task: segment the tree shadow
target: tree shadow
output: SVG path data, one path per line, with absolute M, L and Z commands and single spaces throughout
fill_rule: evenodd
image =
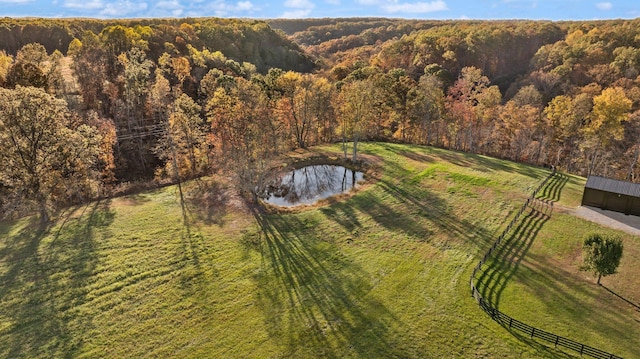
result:
M 321 212 L 350 232 L 357 231 L 362 225 L 358 219 L 358 213 L 362 213 L 390 232 L 403 233 L 409 238 L 417 241 L 428 242 L 441 249 L 448 248 L 454 245 L 450 240 L 460 238 L 480 249 L 485 249 L 491 239 L 491 232 L 484 227 L 481 221 L 474 223 L 466 219 L 460 218 L 453 213 L 447 201 L 435 192 L 420 184 L 404 180 L 410 176 L 411 172 L 394 162 L 389 162 L 384 165 L 388 168 L 387 175 L 377 181 L 376 185 L 382 191 L 363 191 L 343 202 L 335 203 L 328 207 L 322 208 Z M 441 236 L 435 236 L 437 230 L 446 234 L 446 238 Z M 441 239 L 437 243 L 433 239 L 437 237 Z
M 87 332 L 91 327 L 91 318 L 84 317 L 78 308 L 87 301 L 87 287 L 97 264 L 95 235 L 94 229 L 107 226 L 113 221 L 114 213 L 109 208 L 109 201 L 98 201 L 68 213 L 56 222 L 45 226 L 39 226 L 33 221 L 19 230 L 15 235 L 8 238 L 0 255 L 0 301 L 5 319 L 10 323 L 4 331 L 4 339 L 0 344 L 0 353 L 12 358 L 25 357 L 71 357 L 81 348 L 84 339 L 76 334 Z
M 253 278 L 258 282 L 257 302 L 265 314 L 269 335 L 287 347 L 284 356 L 339 357 L 347 353 L 354 353 L 358 357 L 371 357 L 378 354 L 387 357 L 403 357 L 402 344 L 395 341 L 398 337 L 394 329 L 402 324 L 384 305 L 370 293 L 374 287 L 364 270 L 344 255 L 333 244 L 320 240 L 298 217 L 282 215 L 267 215 L 253 212 L 261 230 L 260 235 L 259 250 L 262 256 L 262 270 Z
M 425 163 L 432 163 L 436 162 L 436 159 L 432 156 L 424 153 L 420 153 L 407 148 L 407 149 L 396 151 L 395 152 L 403 156 L 415 161 Z
M 192 181 L 186 190 L 185 203 L 187 211 L 192 215 L 195 215 L 197 219 L 208 225 L 215 224 L 219 226 L 224 226 L 224 218 L 227 213 L 227 209 L 230 199 L 230 189 L 225 187 L 220 182 L 212 179 L 197 179 Z
M 555 327 L 551 332 L 594 346 L 592 337 L 611 338 L 618 338 L 619 343 L 609 343 L 607 347 L 599 347 L 605 343 L 598 344 L 598 349 L 616 353 L 634 352 L 634 342 L 636 337 L 634 327 L 630 322 L 631 308 L 627 309 L 626 304 L 608 301 L 605 294 L 595 285 L 578 285 L 584 282 L 584 277 L 579 273 L 568 270 L 549 262 L 547 256 L 532 253 L 528 255 L 525 264 L 530 270 L 518 276 L 517 280 L 524 286 L 532 289 L 544 299 L 539 301 L 549 309 L 541 311 L 544 316 L 557 315 L 570 319 L 570 321 L 561 321 L 555 320 Z M 539 320 L 528 324 L 546 330 L 547 323 Z M 582 329 L 583 337 L 578 339 L 574 333 L 577 324 Z
M 502 293 L 509 281 L 515 276 L 522 285 L 532 288 L 541 288 L 536 293 L 547 298 L 543 303 L 549 307 L 549 312 L 539 313 L 545 315 L 560 310 L 570 314 L 571 319 L 578 320 L 581 328 L 595 328 L 605 333 L 616 333 L 615 337 L 626 338 L 630 335 L 623 332 L 625 316 L 614 310 L 595 315 L 580 303 L 582 297 L 595 297 L 596 289 L 563 284 L 580 282 L 578 276 L 549 264 L 545 256 L 528 253 L 539 231 L 553 213 L 553 203 L 560 199 L 562 190 L 568 179 L 565 175 L 554 176 L 539 192 L 536 199 L 529 202 L 530 212 L 522 217 L 499 245 L 493 251 L 477 281 L 477 287 L 484 299 L 494 308 L 499 308 Z M 542 350 L 543 345 L 500 322 L 511 334 L 533 347 Z M 561 333 L 568 336 L 575 327 L 574 323 L 564 328 L 560 326 Z M 519 273 L 518 268 L 524 260 L 527 271 Z M 537 327 L 546 324 L 539 321 L 527 324 Z M 553 350 L 553 355 L 562 355 L 558 353 Z
M 430 227 L 447 234 L 449 238 L 459 238 L 464 239 L 466 243 L 472 244 L 479 249 L 484 248 L 488 245 L 491 239 L 491 232 L 480 224 L 473 223 L 466 219 L 456 216 L 452 211 L 447 201 L 434 192 L 418 185 L 408 185 L 401 183 L 396 183 L 381 179 L 380 184 L 383 190 L 402 202 L 403 206 L 407 207 L 407 211 L 412 214 L 406 221 L 412 221 L 417 222 L 416 218 L 428 221 L 420 225 L 414 225 L 407 228 L 411 229 L 413 227 L 424 227 L 418 230 L 413 229 L 412 234 L 416 236 L 423 234 L 430 234 L 429 229 Z M 447 247 L 451 244 L 443 243 L 434 243 L 434 245 Z
M 506 159 L 500 159 L 494 156 L 490 157 L 480 154 L 466 152 L 449 149 L 445 150 L 440 148 L 431 146 L 405 145 L 401 147 L 391 144 L 379 145 L 389 151 L 413 160 L 427 163 L 434 162 L 434 158 L 430 155 L 435 152 L 438 157 L 457 166 L 468 168 L 481 172 L 492 172 L 496 171 L 515 172 L 529 177 L 538 178 L 542 178 L 548 175 L 548 169 L 522 164 Z
M 632 306 L 638 311 L 640 311 L 640 304 L 635 303 L 626 298 L 610 289 L 604 285 L 601 284 L 601 287 L 607 290 L 607 291 L 623 301 Z
M 350 203 L 344 202 L 338 202 L 326 207 L 319 209 L 324 215 L 340 225 L 348 231 L 352 233 L 362 226 L 358 218 L 356 210 Z

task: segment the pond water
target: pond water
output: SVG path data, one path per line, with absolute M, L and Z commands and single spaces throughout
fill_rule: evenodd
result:
M 353 171 L 342 166 L 332 165 L 314 165 L 301 168 L 288 172 L 277 178 L 267 185 L 262 196 L 264 201 L 270 204 L 288 207 L 305 204 L 312 204 L 322 199 L 345 192 L 357 186 L 358 182 L 363 180 L 363 173 L 358 171 Z

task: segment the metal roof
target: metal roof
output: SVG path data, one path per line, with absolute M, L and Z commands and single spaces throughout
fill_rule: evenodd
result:
M 613 193 L 636 197 L 640 197 L 640 183 L 635 183 L 606 178 L 598 176 L 589 176 L 585 188 L 594 189 Z

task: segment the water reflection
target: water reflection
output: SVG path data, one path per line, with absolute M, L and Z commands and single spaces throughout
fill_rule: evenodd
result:
M 311 204 L 328 197 L 345 192 L 356 186 L 358 182 L 363 179 L 363 173 L 351 170 L 342 166 L 332 165 L 313 165 L 291 171 L 276 179 L 267 185 L 262 196 L 267 203 L 280 206 L 294 206 L 304 204 Z

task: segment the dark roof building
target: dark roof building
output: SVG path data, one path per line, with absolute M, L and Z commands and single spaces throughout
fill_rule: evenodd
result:
M 584 190 L 582 202 L 582 206 L 591 206 L 613 211 L 640 216 L 640 184 L 606 178 L 598 176 L 589 176 Z

